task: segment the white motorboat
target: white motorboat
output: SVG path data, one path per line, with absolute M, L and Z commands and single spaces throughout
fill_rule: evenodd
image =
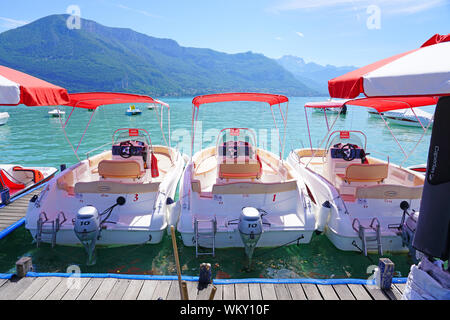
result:
M 421 128 L 425 128 L 429 126 L 431 127 L 433 123 L 433 115 L 423 110 L 415 108 L 415 110 L 410 109 L 406 109 L 397 111 L 390 111 L 383 113 L 384 116 L 390 123 L 405 126 L 417 127 Z
M 185 246 L 196 246 L 197 255 L 202 254 L 199 249 L 213 248 L 209 253 L 214 254 L 215 248 L 244 247 L 247 255 L 251 258 L 254 247 L 270 247 L 296 243 L 309 243 L 314 229 L 314 217 L 303 194 L 294 169 L 279 156 L 257 147 L 255 132 L 248 128 L 224 128 L 218 134 L 216 145 L 199 151 L 193 155 L 187 165 L 180 184 L 180 214 L 177 226 Z M 253 93 L 226 93 L 201 96 L 193 98 L 193 106 L 192 151 L 194 147 L 195 130 L 200 106 L 207 103 L 234 101 L 255 101 L 268 103 L 271 110 L 273 105 L 278 105 L 286 128 L 286 114 L 282 113 L 280 105 L 289 101 L 285 96 Z
M 9 118 L 10 117 L 8 112 L 0 112 L 0 126 L 4 125 L 8 122 Z
M 308 108 L 312 108 L 314 112 L 323 113 L 332 113 L 336 114 L 338 113 L 342 114 L 346 114 L 347 109 L 346 102 L 350 100 L 347 99 L 331 99 L 324 101 L 312 102 L 308 102 L 307 105 Z
M 65 111 L 57 109 L 54 109 L 48 112 L 48 114 L 52 117 L 63 117 L 65 115 Z
M 388 159 L 380 159 L 368 155 L 366 135 L 360 131 L 334 131 L 327 135 L 325 148 L 306 148 L 293 150 L 288 157 L 288 162 L 297 170 L 307 187 L 310 199 L 314 203 L 318 232 L 323 231 L 335 246 L 341 250 L 383 253 L 383 251 L 398 252 L 408 251 L 408 247 L 402 240 L 401 226 L 404 221 L 404 212 L 400 204 L 414 211 L 419 210 L 425 176 L 419 173 L 392 163 Z
M 28 191 L 33 188 L 46 182 L 54 176 L 58 170 L 52 167 L 25 167 L 14 164 L 0 164 L 0 191 L 5 193 L 8 188 L 6 198 L 0 199 L 0 203 L 5 205 L 12 199 Z
M 87 154 L 87 158 L 59 173 L 48 185 L 34 202 L 30 203 L 26 217 L 26 227 L 38 244 L 42 242 L 63 245 L 84 245 L 89 255 L 88 263 L 94 263 L 94 249 L 96 245 L 128 245 L 148 243 L 159 243 L 168 224 L 169 211 L 172 207 L 178 181 L 183 171 L 185 162 L 181 153 L 170 146 L 170 131 L 169 135 L 169 145 L 153 145 L 149 134 L 146 130 L 138 128 L 123 128 L 115 131 L 112 136 L 112 148 L 90 157 L 97 148 Z M 70 95 L 71 100 L 70 105 L 74 107 L 95 109 L 105 101 L 106 104 L 119 104 L 133 101 L 151 103 L 155 103 L 151 97 L 124 94 L 90 93 Z M 160 122 L 164 138 L 163 126 Z

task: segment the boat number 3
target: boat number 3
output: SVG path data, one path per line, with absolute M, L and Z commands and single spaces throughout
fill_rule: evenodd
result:
M 135 194 L 133 202 L 134 201 L 135 202 L 139 200 L 139 195 L 137 194 Z

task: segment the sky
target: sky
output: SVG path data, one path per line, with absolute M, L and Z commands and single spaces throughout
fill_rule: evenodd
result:
M 443 34 L 450 34 L 450 0 L 185 0 L 37 0 L 0 0 L 0 32 L 18 27 L 48 15 L 65 13 L 78 14 L 85 19 L 93 20 L 106 26 L 128 28 L 155 37 L 172 39 L 187 47 L 208 48 L 227 53 L 253 52 L 263 54 L 270 58 L 279 58 L 284 55 L 291 55 L 303 58 L 307 62 L 313 62 L 324 65 L 329 64 L 337 66 L 362 66 L 390 56 L 416 48 L 436 33 Z

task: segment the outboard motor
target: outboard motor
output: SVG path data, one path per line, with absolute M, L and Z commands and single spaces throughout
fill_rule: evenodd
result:
M 255 248 L 260 238 L 263 231 L 263 224 L 261 216 L 259 210 L 253 207 L 243 207 L 242 211 L 239 219 L 238 228 L 240 235 L 245 247 L 245 252 L 249 259 L 249 266 Z
M 97 209 L 92 206 L 86 206 L 79 209 L 74 222 L 74 231 L 77 237 L 86 249 L 88 256 L 88 260 L 87 264 L 91 265 L 95 264 L 95 248 L 97 239 L 99 235 L 100 229 L 100 216 Z

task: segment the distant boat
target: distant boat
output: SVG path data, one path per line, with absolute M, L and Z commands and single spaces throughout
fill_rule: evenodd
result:
M 3 125 L 5 125 L 8 121 L 10 116 L 9 115 L 7 112 L 1 112 L 0 115 L 0 126 Z
M 426 128 L 430 124 L 431 127 L 433 123 L 433 115 L 427 112 L 416 108 L 414 112 L 410 109 L 401 110 L 397 111 L 389 111 L 384 113 L 383 116 L 391 123 L 405 126 L 422 127 Z
M 140 115 L 142 113 L 140 109 L 135 107 L 136 106 L 132 105 L 127 109 L 126 114 L 126 115 L 131 116 L 136 115 Z
M 325 111 L 324 110 L 329 112 L 332 113 L 337 113 L 346 114 L 347 108 L 345 104 L 345 103 L 350 100 L 346 99 L 328 99 L 330 100 L 315 102 L 309 102 L 305 104 L 305 107 L 312 108 L 313 108 L 314 112 L 322 113 Z
M 52 117 L 61 117 L 65 115 L 65 111 L 63 111 L 58 109 L 54 109 L 48 112 L 48 114 Z
M 157 105 L 151 104 L 147 106 L 148 111 L 149 110 L 152 110 L 157 108 Z
M 368 107 L 367 110 L 369 114 L 369 116 L 380 116 L 380 113 L 375 109 L 373 108 Z M 384 114 L 382 113 L 381 113 L 382 116 Z

